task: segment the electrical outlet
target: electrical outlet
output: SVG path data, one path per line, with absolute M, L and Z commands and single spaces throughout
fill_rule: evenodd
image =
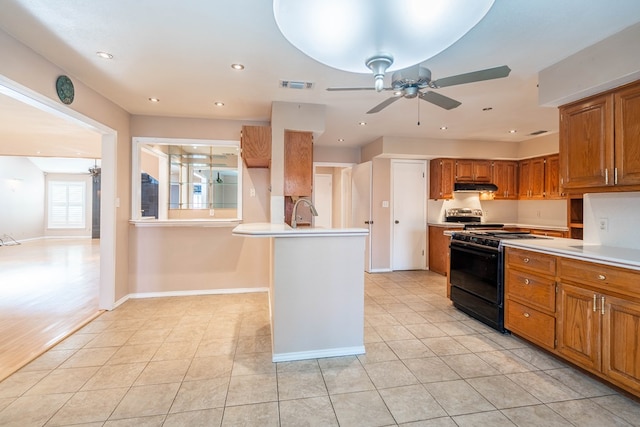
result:
M 599 224 L 599 229 L 603 231 L 608 231 L 608 218 L 599 218 L 598 222 Z
M 539 219 L 541 215 L 541 211 L 537 210 L 539 211 L 536 211 L 536 215 Z
M 251 188 L 250 191 L 250 197 L 255 197 L 256 195 L 256 193 L 255 188 Z

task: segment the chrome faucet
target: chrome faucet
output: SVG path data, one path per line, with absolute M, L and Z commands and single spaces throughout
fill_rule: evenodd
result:
M 317 210 L 315 208 L 312 203 L 312 202 L 307 199 L 303 198 L 299 198 L 295 203 L 293 208 L 291 222 L 291 227 L 296 229 L 297 225 L 297 211 L 298 205 L 302 202 L 309 206 L 312 215 L 314 216 L 318 216 Z

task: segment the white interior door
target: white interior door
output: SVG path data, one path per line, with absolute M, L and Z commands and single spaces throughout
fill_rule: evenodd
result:
M 333 207 L 332 203 L 333 195 L 333 182 L 331 174 L 315 174 L 314 179 L 314 205 L 318 213 L 318 215 L 314 217 L 314 226 L 328 228 L 332 228 L 332 221 Z
M 395 160 L 391 162 L 392 170 L 392 192 L 393 202 L 392 221 L 393 233 L 392 256 L 392 270 L 404 270 L 425 269 L 426 263 L 426 161 Z
M 350 226 L 360 228 L 367 228 L 370 234 L 366 237 L 365 248 L 365 271 L 370 272 L 371 268 L 371 233 L 372 229 L 371 225 L 371 199 L 372 164 L 370 161 L 352 167 L 352 220 Z

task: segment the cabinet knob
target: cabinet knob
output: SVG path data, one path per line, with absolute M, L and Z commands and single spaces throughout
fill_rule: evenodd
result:
M 524 281 L 525 285 L 529 285 L 530 284 L 530 280 L 527 278 L 525 278 Z
M 531 315 L 527 312 L 524 312 L 523 315 L 525 318 L 529 318 L 530 316 Z
M 526 256 L 523 260 L 524 263 L 529 263 L 530 261 L 531 260 L 527 257 Z
M 598 277 L 599 280 L 605 280 L 606 278 L 606 276 L 602 274 L 599 274 Z

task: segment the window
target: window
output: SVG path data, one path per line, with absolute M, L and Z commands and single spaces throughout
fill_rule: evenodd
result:
M 86 204 L 85 200 L 86 186 L 85 182 L 75 181 L 49 181 L 48 190 L 48 228 L 85 228 L 85 208 Z
M 148 138 L 133 138 L 132 167 L 132 176 L 142 178 L 133 180 L 132 197 L 132 219 L 191 220 L 237 221 L 242 218 L 242 164 L 239 141 Z

